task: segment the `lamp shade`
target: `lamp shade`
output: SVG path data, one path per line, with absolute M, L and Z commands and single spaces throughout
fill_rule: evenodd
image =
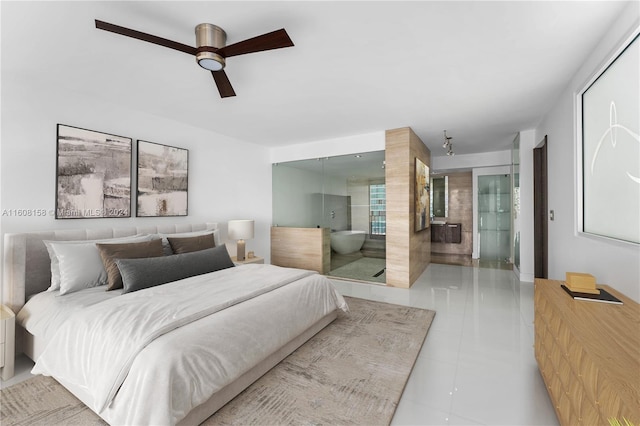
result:
M 228 222 L 228 234 L 229 238 L 233 240 L 237 240 L 252 239 L 254 236 L 254 220 L 232 220 Z

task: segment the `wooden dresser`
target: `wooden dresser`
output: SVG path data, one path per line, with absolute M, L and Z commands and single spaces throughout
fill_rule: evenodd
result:
M 598 285 L 623 301 L 624 305 L 575 300 L 561 288 L 562 281 L 536 279 L 534 300 L 535 308 L 535 356 L 561 425 L 609 425 L 609 419 L 616 418 L 623 423 L 623 417 L 636 425 L 640 423 L 640 305 L 607 286 Z

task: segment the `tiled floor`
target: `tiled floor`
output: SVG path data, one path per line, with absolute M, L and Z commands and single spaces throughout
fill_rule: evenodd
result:
M 436 316 L 401 399 L 391 424 L 400 425 L 559 425 L 536 364 L 533 347 L 533 283 L 520 283 L 511 271 L 483 268 L 437 264 L 431 264 L 410 290 L 349 282 L 334 281 L 342 294 L 362 298 L 435 310 Z
M 353 282 L 333 281 L 344 295 L 435 310 L 436 316 L 401 399 L 391 424 L 400 425 L 559 425 L 537 368 L 533 352 L 533 283 L 519 283 L 512 272 L 503 270 L 438 264 L 431 264 L 410 290 Z M 29 377 L 29 369 L 34 364 L 23 356 L 16 361 L 16 378 L 0 384 L 5 387 Z
M 507 260 L 496 260 L 474 259 L 469 255 L 448 254 L 431 252 L 431 263 L 465 266 L 473 266 L 485 268 L 500 269 L 509 270 L 509 271 L 513 270 L 513 265 Z

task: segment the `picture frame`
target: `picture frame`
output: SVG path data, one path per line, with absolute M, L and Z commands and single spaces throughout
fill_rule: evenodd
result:
M 577 95 L 578 173 L 577 179 L 579 183 L 578 212 L 579 231 L 587 234 L 636 244 L 640 244 L 640 157 L 640 110 L 640 35 L 636 33 L 626 41 L 610 60 L 585 86 Z
M 60 124 L 57 124 L 56 171 L 56 192 L 55 219 L 118 218 L 131 217 L 131 182 L 132 142 L 131 138 Z
M 145 141 L 137 140 L 137 176 L 136 217 L 143 217 L 188 216 L 188 150 L 186 149 Z
M 415 183 L 414 187 L 415 209 L 414 231 L 418 232 L 428 228 L 430 220 L 430 190 L 429 167 L 417 157 L 415 159 Z

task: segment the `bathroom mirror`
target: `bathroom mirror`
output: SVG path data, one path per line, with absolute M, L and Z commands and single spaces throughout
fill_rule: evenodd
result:
M 448 176 L 443 176 L 441 177 L 431 177 L 431 217 L 448 217 Z

